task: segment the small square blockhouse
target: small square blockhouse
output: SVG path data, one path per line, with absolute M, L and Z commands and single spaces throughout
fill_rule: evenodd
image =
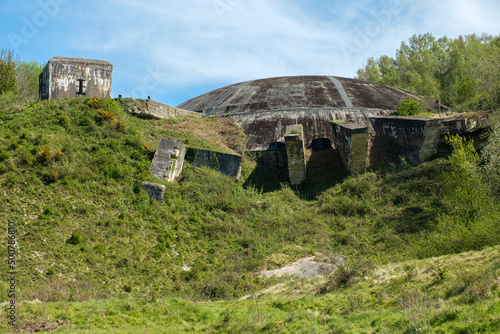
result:
M 48 63 L 39 77 L 39 97 L 42 99 L 53 99 L 83 97 L 91 97 L 110 98 L 112 94 L 112 75 L 113 65 L 106 61 L 77 58 L 53 57 Z

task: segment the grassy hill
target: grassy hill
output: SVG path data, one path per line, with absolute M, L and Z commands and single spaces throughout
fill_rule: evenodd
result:
M 187 166 L 177 182 L 168 183 L 165 200 L 157 204 L 139 187 L 143 181 L 159 182 L 147 172 L 160 137 L 176 138 L 190 146 L 232 153 L 244 147 L 245 139 L 242 130 L 228 119 L 187 117 L 164 120 L 145 120 L 126 114 L 119 101 L 80 99 L 42 101 L 21 105 L 0 98 L 0 219 L 6 225 L 16 223 L 19 255 L 18 275 L 19 324 L 30 331 L 43 322 L 71 333 L 79 328 L 106 331 L 110 328 L 122 327 L 121 332 L 134 332 L 171 327 L 170 332 L 301 332 L 368 332 L 372 330 L 413 333 L 405 300 L 405 290 L 413 306 L 423 299 L 431 304 L 424 329 L 428 332 L 451 329 L 461 332 L 498 329 L 499 292 L 498 280 L 500 232 L 498 200 L 476 181 L 458 176 L 453 160 L 438 159 L 416 167 L 390 165 L 383 172 L 371 172 L 344 180 L 313 199 L 303 196 L 304 189 L 292 189 L 284 184 L 276 191 L 262 192 L 246 180 L 256 166 L 245 162 L 243 179 L 237 182 L 210 169 Z M 329 277 L 310 281 L 262 279 L 256 274 L 261 270 L 277 268 L 317 252 L 346 257 L 347 265 Z M 7 281 L 0 281 L 0 302 L 7 302 Z M 277 284 L 284 284 L 281 294 L 259 294 Z M 0 235 L 0 243 L 7 246 L 7 232 Z M 248 294 L 259 298 L 243 301 L 237 299 Z M 486 282 L 475 285 L 484 275 Z M 8 328 L 4 320 L 0 328 Z

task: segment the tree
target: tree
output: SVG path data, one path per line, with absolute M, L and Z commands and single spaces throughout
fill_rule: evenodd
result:
M 43 64 L 33 61 L 26 62 L 22 61 L 18 63 L 16 74 L 17 82 L 17 90 L 19 94 L 19 99 L 23 101 L 31 101 L 37 99 L 39 95 L 38 93 L 39 89 L 39 76 L 43 69 Z
M 370 82 L 379 83 L 381 79 L 382 75 L 379 68 L 378 60 L 376 61 L 373 57 L 369 57 L 367 61 L 367 65 L 365 65 L 364 69 L 359 69 L 357 72 L 357 78 L 361 80 L 370 81 Z
M 489 139 L 486 145 L 481 153 L 483 162 L 482 169 L 483 179 L 485 184 L 489 185 L 494 195 L 500 195 L 500 125 L 497 118 L 496 123 L 494 119 Z
M 394 58 L 384 55 L 377 59 L 369 58 L 365 67 L 357 71 L 357 78 L 383 84 L 402 89 L 433 98 L 440 98 L 443 103 L 455 109 L 467 110 L 500 109 L 500 38 L 485 34 L 480 36 L 476 34 L 461 36 L 455 39 L 444 37 L 437 39 L 428 33 L 423 35 L 413 35 L 408 42 L 402 42 Z
M 470 225 L 480 213 L 482 207 L 488 200 L 479 169 L 480 158 L 475 149 L 471 141 L 467 141 L 462 137 L 457 135 L 446 138 L 448 142 L 453 148 L 453 152 L 448 159 L 450 164 L 449 169 L 442 174 L 444 202 L 457 216 L 457 219 L 463 219 L 466 226 Z
M 0 52 L 0 94 L 10 91 L 15 91 L 17 82 L 16 77 L 16 73 L 17 61 L 16 57 L 13 52 L 3 49 Z

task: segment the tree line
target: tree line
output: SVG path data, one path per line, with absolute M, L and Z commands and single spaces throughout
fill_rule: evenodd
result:
M 395 56 L 391 57 L 384 55 L 376 59 L 372 57 L 368 58 L 367 63 L 364 67 L 358 70 L 356 78 L 399 88 L 431 98 L 440 99 L 442 103 L 456 110 L 491 110 L 500 109 L 500 36 L 480 35 L 473 34 L 451 38 L 446 37 L 436 38 L 430 33 L 412 36 L 407 43 L 403 41 Z
M 43 71 L 44 65 L 35 61 L 23 61 L 19 60 L 19 56 L 12 51 L 4 49 L 0 50 L 0 95 L 4 93 L 8 93 L 15 99 L 19 101 L 32 101 L 38 98 L 39 75 Z

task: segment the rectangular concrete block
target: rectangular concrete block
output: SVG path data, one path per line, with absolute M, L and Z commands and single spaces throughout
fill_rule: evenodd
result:
M 223 153 L 193 148 L 188 148 L 186 156 L 186 161 L 197 167 L 206 167 L 214 169 L 227 176 L 232 177 L 239 181 L 243 160 L 242 156 Z
M 418 165 L 430 157 L 436 152 L 441 130 L 441 123 L 439 119 L 427 118 L 405 117 L 399 117 L 393 116 L 391 117 L 374 117 L 370 118 L 371 123 L 377 135 L 391 138 L 399 152 L 413 165 Z
M 306 181 L 306 167 L 305 160 L 304 137 L 303 129 L 302 125 L 291 125 L 286 127 L 285 139 L 289 174 L 290 182 L 291 185 L 300 185 Z
M 150 172 L 162 180 L 170 182 L 174 181 L 176 177 L 178 177 L 182 171 L 184 162 L 184 157 L 186 149 L 184 144 L 181 142 L 166 138 L 162 138 L 155 153 L 150 169 Z
M 351 174 L 355 175 L 366 171 L 369 137 L 368 127 L 362 124 L 348 123 L 338 123 L 334 125 L 335 127 L 335 147 L 339 150 L 344 166 Z
M 141 188 L 147 192 L 150 198 L 151 198 L 159 202 L 163 199 L 166 189 L 165 185 L 158 184 L 154 183 L 153 183 L 146 182 L 142 183 Z

